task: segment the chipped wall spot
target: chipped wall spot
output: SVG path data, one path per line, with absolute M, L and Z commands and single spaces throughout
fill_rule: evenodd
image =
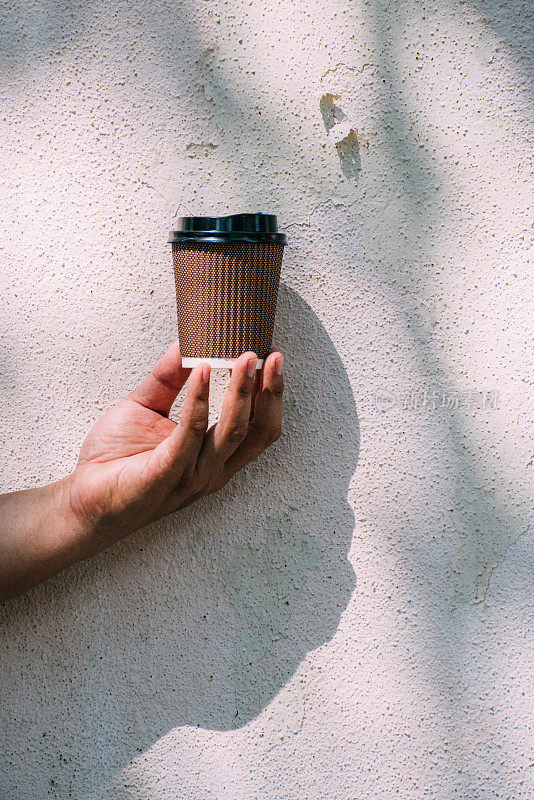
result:
M 343 112 L 335 105 L 334 100 L 339 99 L 339 95 L 334 95 L 330 93 L 325 93 L 320 100 L 320 110 L 327 133 L 332 129 L 336 121 L 336 113 L 338 113 L 338 119 L 340 114 L 344 116 Z
M 342 109 L 334 101 L 341 97 L 327 92 L 320 99 L 320 110 L 329 139 L 334 142 L 339 159 L 342 172 L 345 177 L 357 180 L 361 169 L 361 160 L 357 129 Z
M 209 142 L 200 142 L 198 143 L 191 143 L 186 146 L 185 150 L 186 154 L 190 157 L 205 157 L 211 154 L 219 145 Z
M 357 135 L 353 128 L 351 129 L 346 137 L 336 144 L 336 148 L 340 161 L 341 168 L 344 175 L 349 178 L 353 178 L 357 179 L 361 170 L 361 160 Z

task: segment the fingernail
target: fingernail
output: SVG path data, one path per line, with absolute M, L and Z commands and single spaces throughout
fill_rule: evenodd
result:
M 250 378 L 254 375 L 256 368 L 257 362 L 257 358 L 252 358 L 248 360 L 247 365 L 247 374 Z
M 279 356 L 275 361 L 275 370 L 278 375 L 281 375 L 283 370 L 283 356 Z
M 209 383 L 210 375 L 210 366 L 209 364 L 205 364 L 202 368 L 202 379 L 205 383 Z

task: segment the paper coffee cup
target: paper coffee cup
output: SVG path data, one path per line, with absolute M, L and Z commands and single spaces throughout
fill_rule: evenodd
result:
M 257 369 L 261 367 L 271 347 L 281 267 L 286 236 L 278 231 L 276 216 L 259 213 L 230 215 L 223 217 L 183 217 L 178 219 L 175 230 L 171 231 L 169 240 L 172 244 L 173 261 L 176 291 L 179 340 L 183 367 L 193 367 L 202 362 L 208 362 L 214 367 L 232 367 L 236 358 L 246 351 L 254 351 L 258 356 Z

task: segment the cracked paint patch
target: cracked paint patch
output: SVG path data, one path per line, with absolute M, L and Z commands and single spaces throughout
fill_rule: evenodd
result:
M 345 112 L 334 102 L 341 97 L 327 92 L 320 99 L 320 110 L 328 137 L 335 145 L 339 159 L 342 172 L 345 177 L 357 180 L 361 169 L 361 161 L 357 129 Z
M 258 722 L 258 737 L 262 742 L 267 752 L 284 743 L 288 739 L 297 735 L 303 728 L 306 712 L 306 680 L 301 676 L 298 680 L 294 680 L 281 691 L 261 716 Z
M 267 706 L 277 688 L 286 681 L 283 664 L 279 664 L 273 652 L 273 643 L 287 635 L 288 625 L 299 595 L 310 573 L 318 568 L 321 560 L 320 549 L 314 538 L 304 531 L 297 530 L 290 513 L 267 521 L 268 535 L 265 544 L 258 548 L 246 544 L 238 548 L 225 576 L 225 592 L 240 622 L 240 626 L 235 643 L 234 670 L 236 721 L 254 716 Z
M 456 529 L 465 541 L 456 556 L 454 569 L 456 576 L 452 606 L 456 608 L 467 603 L 479 603 L 484 601 L 492 573 L 505 557 L 509 548 L 525 533 L 525 529 L 519 531 L 520 522 L 516 520 L 495 500 L 493 491 L 480 485 L 476 478 L 476 472 L 465 469 L 456 493 L 456 502 L 452 510 L 452 515 Z
M 203 77 L 200 83 L 206 100 L 210 103 L 214 103 L 219 83 L 217 79 L 216 70 L 217 60 L 219 55 L 217 46 L 205 49 L 198 61 Z
M 376 64 L 369 62 L 367 62 L 358 67 L 356 66 L 350 66 L 342 62 L 338 62 L 335 66 L 331 67 L 322 74 L 321 79 L 325 78 L 329 75 L 335 75 L 341 72 L 348 73 L 362 73 L 366 68 L 376 69 Z

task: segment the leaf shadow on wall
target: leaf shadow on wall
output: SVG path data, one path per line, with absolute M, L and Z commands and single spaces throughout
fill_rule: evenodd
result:
M 290 680 L 307 654 L 332 639 L 356 585 L 355 573 L 347 558 L 354 531 L 354 514 L 346 498 L 359 450 L 359 425 L 352 389 L 338 353 L 313 309 L 291 288 L 281 285 L 274 340 L 286 357 L 286 384 L 283 435 L 276 444 L 239 474 L 220 492 L 132 536 L 110 550 L 55 577 L 5 606 L 6 635 L 4 713 L 13 732 L 13 756 L 27 777 L 36 771 L 30 755 L 37 746 L 45 763 L 54 764 L 58 752 L 63 760 L 50 777 L 72 773 L 64 764 L 76 764 L 70 783 L 77 796 L 97 796 L 115 773 L 177 726 L 192 726 L 214 731 L 234 730 L 254 720 Z M 31 640 L 19 631 L 30 618 L 40 631 L 41 657 L 36 659 Z

